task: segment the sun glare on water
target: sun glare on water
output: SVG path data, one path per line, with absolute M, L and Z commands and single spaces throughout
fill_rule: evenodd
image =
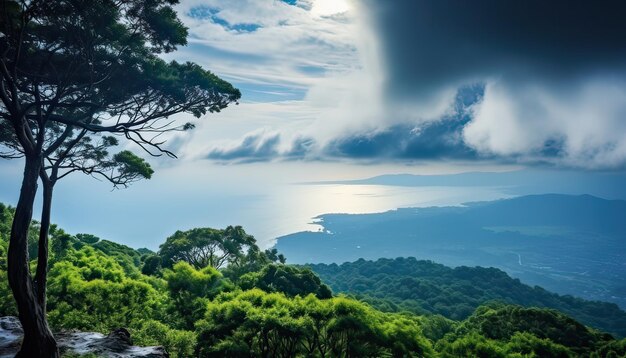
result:
M 318 16 L 327 16 L 334 15 L 340 13 L 345 12 L 351 9 L 351 5 L 350 0 L 316 0 L 313 4 L 311 11 L 312 14 Z

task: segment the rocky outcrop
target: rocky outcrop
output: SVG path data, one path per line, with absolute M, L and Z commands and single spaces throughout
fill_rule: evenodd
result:
M 10 357 L 14 357 L 20 346 L 23 333 L 21 325 L 17 317 L 9 317 L 0 317 L 0 358 Z
M 55 335 L 58 344 L 61 351 L 65 352 L 69 351 L 80 354 L 85 354 L 92 353 L 99 357 L 116 358 L 164 358 L 169 356 L 163 347 L 143 347 L 133 346 L 131 336 L 128 330 L 120 328 L 115 330 L 106 336 L 100 333 L 88 332 L 77 332 L 71 331 L 65 332 L 61 332 Z M 20 345 L 23 333 L 20 323 L 17 317 L 0 317 L 0 358 L 5 358 L 14 357 L 18 350 Z

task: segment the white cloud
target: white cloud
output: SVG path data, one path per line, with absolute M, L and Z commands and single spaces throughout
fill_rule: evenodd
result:
M 527 163 L 548 162 L 556 165 L 592 168 L 613 168 L 626 166 L 625 112 L 626 95 L 622 74 L 614 74 L 620 81 L 584 71 L 570 68 L 578 66 L 576 61 L 558 76 L 551 78 L 547 69 L 533 73 L 534 60 L 521 67 L 503 57 L 464 51 L 461 45 L 421 40 L 428 48 L 415 48 L 411 43 L 411 28 L 399 27 L 402 37 L 381 29 L 376 17 L 386 9 L 373 13 L 370 3 L 351 1 L 349 5 L 316 0 L 300 1 L 294 6 L 275 0 L 186 0 L 177 8 L 181 17 L 190 29 L 191 45 L 174 54 L 176 59 L 197 62 L 238 85 L 244 92 L 242 104 L 208 116 L 199 123 L 198 128 L 175 142 L 183 158 L 196 159 L 216 150 L 238 146 L 246 136 L 258 136 L 261 142 L 279 133 L 280 141 L 273 142 L 279 153 L 288 153 L 294 140 L 313 138 L 317 145 L 311 150 L 318 150 L 339 137 L 379 132 L 396 125 L 417 126 L 424 122 L 436 122 L 449 113 L 458 87 L 473 82 L 487 83 L 483 100 L 472 108 L 472 118 L 463 130 L 464 144 L 487 157 Z M 233 30 L 207 18 L 188 16 L 191 10 L 201 6 L 212 8 L 218 18 L 229 24 L 255 24 L 261 27 L 252 31 Z M 320 17 L 320 8 L 328 6 L 348 7 L 348 12 Z M 410 96 L 397 95 L 394 82 L 409 95 L 413 87 L 429 89 Z M 485 61 L 464 61 L 456 55 L 460 52 L 472 58 L 476 57 Z M 433 71 L 422 67 L 439 62 L 443 63 Z M 389 48 L 397 56 L 389 58 Z M 312 159 L 320 156 L 320 152 L 311 154 Z M 493 48 L 501 49 L 497 40 Z M 425 75 L 428 80 L 420 82 Z
M 321 77 L 319 73 L 306 73 L 310 70 L 338 73 L 349 71 L 359 64 L 353 43 L 355 35 L 353 18 L 349 12 L 337 17 L 322 17 L 314 15 L 306 6 L 292 6 L 277 0 L 236 1 L 222 0 L 191 0 L 182 2 L 177 8 L 179 15 L 190 31 L 190 45 L 196 45 L 193 49 L 183 49 L 174 56 L 178 58 L 187 57 L 210 68 L 221 75 L 244 82 L 255 84 L 277 84 L 307 89 Z M 216 16 L 231 24 L 254 24 L 260 26 L 256 31 L 247 32 L 230 30 L 208 18 L 200 18 L 189 16 L 191 10 L 200 6 L 217 10 Z M 229 58 L 219 58 L 227 53 Z
M 565 86 L 563 83 L 553 84 L 534 81 L 530 84 L 511 83 L 502 80 L 492 82 L 487 85 L 483 101 L 474 107 L 474 119 L 465 127 L 464 136 L 466 143 L 483 153 L 506 157 L 516 157 L 523 162 L 544 161 L 559 165 L 599 169 L 606 168 L 623 167 L 626 163 L 626 80 L 597 76 L 573 81 Z M 551 149 L 554 153 L 545 153 Z
M 330 11 L 328 2 L 298 1 L 298 6 L 292 6 L 280 1 L 270 0 L 248 1 L 205 0 L 201 1 L 183 1 L 177 8 L 179 15 L 190 29 L 190 45 L 169 56 L 179 60 L 191 60 L 236 83 L 243 91 L 242 103 L 238 106 L 232 106 L 219 114 L 211 114 L 202 119 L 195 130 L 175 137 L 173 141 L 181 158 L 192 159 L 203 157 L 214 150 L 231 148 L 242 143 L 243 138 L 266 133 L 280 133 L 280 152 L 290 152 L 292 143 L 303 138 L 315 138 L 316 143 L 324 143 L 342 133 L 383 126 L 380 119 L 398 117 L 385 115 L 382 72 L 377 40 L 356 2 L 335 3 L 337 11 L 349 10 L 332 16 L 320 16 L 319 10 Z M 256 31 L 247 32 L 232 31 L 208 19 L 189 17 L 190 10 L 201 6 L 218 9 L 217 16 L 231 24 L 242 23 L 261 25 Z M 271 101 L 252 101 L 259 93 L 273 97 Z M 283 100 L 297 92 L 302 94 L 301 98 Z

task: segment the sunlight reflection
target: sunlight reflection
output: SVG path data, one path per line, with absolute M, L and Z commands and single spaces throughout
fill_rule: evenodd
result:
M 248 226 L 254 228 L 258 239 L 264 246 L 272 244 L 275 237 L 303 230 L 317 231 L 322 227 L 313 221 L 314 216 L 329 213 L 350 213 L 357 214 L 382 212 L 398 208 L 458 205 L 465 202 L 481 200 L 492 200 L 508 196 L 497 188 L 478 187 L 398 187 L 374 185 L 290 185 L 279 189 L 264 200 L 256 204 L 267 206 L 265 211 L 255 206 L 248 208 L 257 213 L 265 212 L 264 221 L 252 223 Z
M 349 11 L 351 7 L 350 1 L 346 0 L 316 0 L 313 4 L 311 11 L 312 14 L 316 16 L 328 16 Z

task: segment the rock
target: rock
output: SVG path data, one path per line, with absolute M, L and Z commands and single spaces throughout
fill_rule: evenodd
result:
M 0 358 L 14 357 L 20 346 L 23 333 L 21 325 L 17 317 L 10 316 L 6 317 L 0 317 Z
M 63 352 L 69 351 L 80 354 L 86 354 L 90 353 L 95 354 L 100 357 L 115 358 L 165 358 L 170 356 L 163 347 L 143 347 L 133 346 L 130 332 L 124 328 L 120 328 L 113 331 L 107 336 L 99 333 L 91 332 L 77 332 L 73 331 L 61 332 L 55 335 L 60 350 Z M 0 358 L 5 358 L 14 357 L 18 350 L 21 343 L 23 332 L 21 325 L 17 317 L 0 317 Z
M 101 341 L 100 345 L 105 348 L 113 352 L 121 352 L 125 350 L 132 345 L 132 341 L 130 336 L 130 332 L 124 328 L 118 328 L 110 333 L 105 339 Z

